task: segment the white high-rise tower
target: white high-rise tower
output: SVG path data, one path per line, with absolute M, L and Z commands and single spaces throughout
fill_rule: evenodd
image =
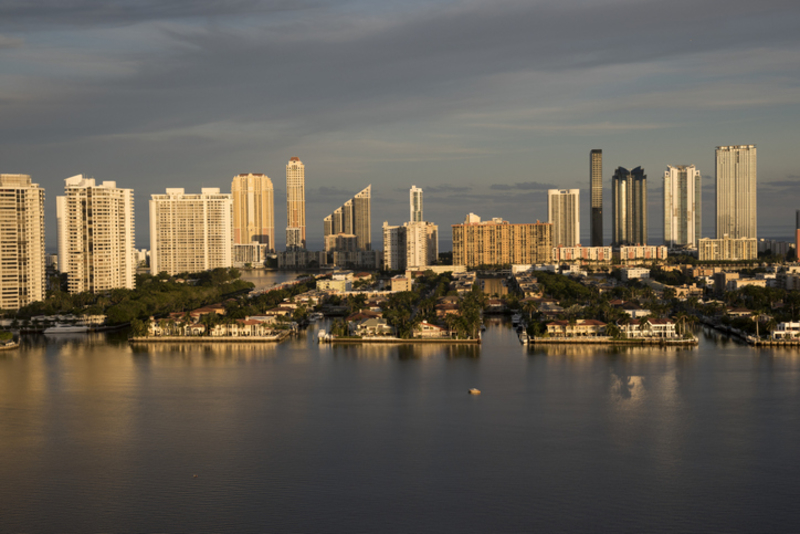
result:
M 572 247 L 578 245 L 580 241 L 579 204 L 579 189 L 562 190 L 550 189 L 548 192 L 548 207 L 549 223 L 553 224 L 553 246 L 563 246 Z
M 413 184 L 410 193 L 410 217 L 409 222 L 420 222 L 424 221 L 423 214 L 423 193 L 422 189 L 418 188 Z
M 688 166 L 668 166 L 664 174 L 664 242 L 667 247 L 685 246 L 696 248 L 701 235 L 701 175 L 694 165 Z
M 757 171 L 756 145 L 739 145 L 737 146 L 721 146 L 716 148 L 716 237 L 721 240 L 726 234 L 730 239 L 747 238 L 757 238 L 757 198 L 756 193 Z
M 97 292 L 118 288 L 135 289 L 136 253 L 135 249 L 133 189 L 118 189 L 114 181 L 105 181 L 97 187 L 94 179 L 78 175 L 65 180 L 65 196 L 57 197 L 57 211 L 59 242 L 59 262 L 60 272 L 68 274 L 68 288 L 70 293 Z

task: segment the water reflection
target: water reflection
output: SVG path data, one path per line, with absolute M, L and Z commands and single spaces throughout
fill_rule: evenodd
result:
M 358 359 L 364 358 L 369 359 L 382 359 L 417 360 L 443 357 L 447 359 L 476 359 L 480 357 L 481 347 L 475 344 L 454 345 L 442 344 L 333 344 L 331 345 L 322 345 L 322 352 L 326 352 L 335 357 L 344 357 Z

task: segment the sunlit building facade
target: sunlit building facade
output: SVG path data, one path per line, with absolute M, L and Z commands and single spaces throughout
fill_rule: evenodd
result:
M 647 187 L 646 176 L 642 167 L 637 167 L 630 171 L 622 167 L 618 167 L 612 178 L 612 246 L 629 245 L 645 245 L 647 241 Z
M 548 191 L 548 209 L 549 221 L 553 226 L 553 231 L 554 235 L 553 240 L 555 246 L 561 246 L 572 247 L 580 244 L 579 189 L 560 190 L 556 189 L 552 189 Z
M 68 291 L 73 294 L 86 291 L 99 292 L 117 288 L 134 289 L 137 260 L 135 246 L 133 189 L 118 189 L 114 181 L 105 181 L 97 187 L 95 179 L 77 175 L 65 180 L 65 195 L 57 197 L 57 211 L 59 246 L 59 270 L 68 275 Z
M 722 239 L 726 234 L 730 239 L 747 238 L 757 238 L 757 196 L 756 192 L 757 174 L 757 153 L 755 145 L 740 145 L 736 146 L 721 146 L 716 148 L 716 239 Z
M 668 166 L 664 174 L 663 186 L 664 192 L 664 244 L 670 248 L 681 247 L 696 248 L 698 240 L 701 236 L 701 186 L 701 175 L 694 165 L 688 166 Z
M 291 157 L 286 167 L 287 211 L 286 246 L 287 250 L 302 250 L 306 248 L 306 225 L 305 202 L 305 187 L 304 166 L 298 157 Z
M 490 221 L 482 222 L 478 216 L 469 213 L 464 224 L 453 225 L 453 265 L 465 265 L 469 267 L 484 265 L 537 264 L 552 262 L 553 244 L 553 225 L 549 223 L 512 224 L 499 218 L 494 218 Z
M 274 205 L 274 191 L 272 181 L 264 174 L 249 173 L 238 175 L 232 179 L 231 192 L 233 204 L 233 238 L 234 244 L 249 244 L 254 242 L 267 245 L 267 251 L 275 250 Z
M 45 298 L 44 205 L 45 192 L 38 184 L 32 183 L 30 176 L 18 174 L 0 174 L 0 309 L 9 310 L 17 309 Z

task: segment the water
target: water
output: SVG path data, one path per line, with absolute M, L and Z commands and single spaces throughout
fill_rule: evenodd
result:
M 132 350 L 121 336 L 98 335 L 67 338 L 26 338 L 19 352 L 0 353 L 0 531 L 99 531 L 447 532 L 594 531 L 637 532 L 791 532 L 800 530 L 797 496 L 800 492 L 800 351 L 753 349 L 704 333 L 697 349 L 526 348 L 518 344 L 509 324 L 490 323 L 483 346 L 317 346 L 309 337 L 276 345 L 151 346 Z M 469 387 L 481 388 L 481 396 L 466 395 Z
M 255 270 L 242 270 L 241 278 L 246 281 L 253 283 L 256 290 L 268 289 L 277 284 L 289 281 L 295 280 L 300 276 L 310 274 L 303 271 L 274 271 L 257 269 Z

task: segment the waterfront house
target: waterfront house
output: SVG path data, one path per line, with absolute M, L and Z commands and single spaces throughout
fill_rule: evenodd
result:
M 237 319 L 234 323 L 220 324 L 214 325 L 210 333 L 211 337 L 266 337 L 274 334 L 270 325 L 263 322 L 250 319 Z
M 772 333 L 773 339 L 777 339 L 786 340 L 800 338 L 800 322 L 783 322 L 778 324 L 776 328 Z
M 623 318 L 616 323 L 624 337 L 631 338 L 646 338 L 669 339 L 678 337 L 675 328 L 675 323 L 671 319 L 665 318 L 648 318 L 637 320 L 630 318 Z
M 351 335 L 356 336 L 368 337 L 377 336 L 395 336 L 395 331 L 394 327 L 390 326 L 384 318 L 372 317 L 363 320 L 347 324 Z
M 566 320 L 558 320 L 547 323 L 547 330 L 550 336 L 559 337 L 596 337 L 605 335 L 606 323 L 593 319 L 579 319 L 572 323 Z
M 428 339 L 435 338 L 445 338 L 450 336 L 449 332 L 446 328 L 433 324 L 427 322 L 427 321 L 423 321 L 414 327 L 414 337 L 419 338 L 424 338 Z

